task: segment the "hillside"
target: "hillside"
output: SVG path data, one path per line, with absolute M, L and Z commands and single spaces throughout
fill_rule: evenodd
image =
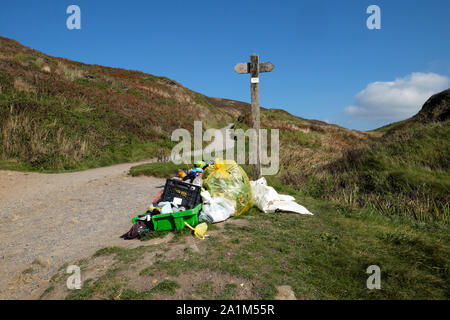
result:
M 70 171 L 144 159 L 168 153 L 174 144 L 170 140 L 170 133 L 179 126 L 192 131 L 194 120 L 201 120 L 204 128 L 220 128 L 231 122 L 244 129 L 251 126 L 250 105 L 243 102 L 206 96 L 193 91 L 170 79 L 135 71 L 91 65 L 50 56 L 23 46 L 16 41 L 0 37 L 0 145 L 0 168 L 51 172 Z M 344 202 L 352 206 L 371 206 L 387 214 L 399 214 L 426 220 L 433 218 L 448 220 L 449 161 L 448 90 L 430 98 L 419 113 L 415 117 L 368 132 L 347 129 L 315 120 L 309 120 L 294 116 L 281 109 L 262 108 L 261 127 L 280 129 L 280 173 L 275 177 L 267 177 L 273 183 L 291 187 L 308 196 Z
M 195 119 L 203 121 L 204 127 L 219 127 L 226 124 L 249 107 L 247 103 L 210 98 L 190 90 L 172 80 L 139 72 L 85 64 L 61 58 L 52 57 L 21 45 L 16 41 L 0 37 L 0 120 L 1 124 L 1 167 L 48 171 L 75 170 L 152 157 L 162 149 L 169 150 L 172 145 L 169 136 L 174 129 L 181 127 L 191 130 Z
M 342 156 L 323 165 L 306 167 L 296 172 L 294 168 L 287 174 L 282 174 L 280 178 L 284 184 L 290 185 L 308 195 L 333 200 L 343 201 L 349 205 L 368 206 L 388 215 L 402 215 L 424 221 L 435 220 L 449 222 L 450 218 L 449 208 L 450 198 L 450 126 L 449 122 L 450 98 L 450 88 L 429 98 L 418 114 L 409 119 L 385 126 L 373 133 L 383 134 L 379 138 L 345 151 Z
M 21 45 L 15 41 L 0 37 L 0 168 L 18 172 L 0 171 L 0 213 L 4 250 L 0 267 L 0 299 L 275 299 L 281 287 L 289 286 L 297 299 L 449 299 L 449 268 L 450 138 L 448 90 L 431 97 L 416 116 L 369 132 L 362 132 L 295 116 L 281 109 L 262 108 L 261 127 L 280 129 L 280 172 L 275 176 L 267 176 L 268 183 L 281 193 L 291 195 L 315 215 L 310 216 L 287 213 L 264 213 L 253 207 L 245 214 L 217 224 L 209 224 L 207 240 L 197 240 L 187 228 L 174 232 L 152 232 L 140 240 L 124 241 L 118 236 L 130 229 L 130 218 L 146 209 L 164 182 L 163 178 L 174 175 L 179 166 L 169 162 L 136 161 L 168 153 L 174 144 L 169 140 L 172 130 L 182 127 L 192 130 L 194 120 L 203 120 L 203 128 L 220 128 L 231 122 L 243 130 L 251 126 L 250 106 L 243 102 L 206 96 L 195 92 L 170 79 L 140 72 L 85 64 L 49 56 Z M 367 266 L 378 265 L 382 271 L 382 290 L 367 290 Z M 82 290 L 69 290 L 67 266 L 79 265 L 82 273 Z M 22 171 L 65 172 L 59 174 Z
M 192 131 L 194 120 L 202 120 L 204 129 L 211 127 L 219 128 L 230 122 L 250 122 L 250 107 L 247 103 L 226 99 L 208 97 L 193 91 L 170 79 L 134 71 L 91 65 L 50 56 L 23 46 L 16 41 L 0 37 L 0 119 L 2 126 L 0 142 L 2 146 L 0 167 L 44 171 L 57 171 L 76 170 L 153 157 L 162 150 L 168 152 L 173 145 L 169 138 L 172 131 L 180 126 Z M 337 157 L 342 150 L 353 147 L 370 139 L 371 135 L 330 125 L 322 122 L 297 118 L 282 110 L 262 108 L 262 126 L 282 129 L 287 139 L 295 142 L 286 144 L 283 161 L 288 159 L 292 151 L 311 158 L 310 151 L 305 154 L 295 144 L 321 147 L 320 155 L 315 149 L 312 162 L 320 164 L 328 159 L 330 153 Z M 311 165 L 308 163 L 293 163 L 302 167 Z

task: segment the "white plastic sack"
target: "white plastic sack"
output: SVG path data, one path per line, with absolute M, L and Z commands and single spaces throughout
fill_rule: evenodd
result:
M 172 207 L 171 202 L 161 202 L 157 205 L 159 205 L 161 209 L 161 214 L 172 213 L 173 211 Z
M 212 197 L 208 191 L 202 191 L 201 194 L 203 201 L 202 211 L 199 216 L 199 221 L 207 221 L 211 223 L 215 223 L 223 221 L 227 219 L 235 213 L 235 201 L 233 200 L 221 197 Z
M 262 211 L 266 213 L 271 213 L 279 211 L 296 212 L 294 213 L 314 215 L 304 207 L 299 204 L 295 202 L 295 198 L 291 196 L 287 195 L 278 194 L 274 188 L 267 185 L 266 179 L 263 177 L 255 181 L 250 181 L 251 186 L 254 199 L 254 205 Z

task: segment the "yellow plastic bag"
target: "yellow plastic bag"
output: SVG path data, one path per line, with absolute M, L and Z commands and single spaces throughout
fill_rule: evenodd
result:
M 201 223 L 194 228 L 191 226 L 186 222 L 185 221 L 185 225 L 194 231 L 194 235 L 199 239 L 204 240 L 205 238 L 205 234 L 208 228 L 207 224 L 205 223 Z
M 228 160 L 216 159 L 214 165 L 208 167 L 205 173 L 206 178 L 203 183 L 203 185 L 210 193 L 212 197 L 222 197 L 236 201 L 236 210 L 235 215 L 237 216 L 249 210 L 252 206 L 252 192 L 248 177 L 244 170 L 233 160 Z

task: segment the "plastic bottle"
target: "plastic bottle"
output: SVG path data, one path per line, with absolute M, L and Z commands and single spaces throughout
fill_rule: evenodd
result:
M 195 178 L 192 183 L 195 185 L 200 186 L 201 188 L 202 184 L 202 175 L 200 172 Z

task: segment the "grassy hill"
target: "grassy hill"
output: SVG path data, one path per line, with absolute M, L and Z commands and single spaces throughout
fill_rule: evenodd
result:
M 181 127 L 192 130 L 194 120 L 201 120 L 205 129 L 211 127 L 219 128 L 230 122 L 250 124 L 250 107 L 247 103 L 226 99 L 208 97 L 193 91 L 170 79 L 134 71 L 91 65 L 50 56 L 23 46 L 16 41 L 0 37 L 0 119 L 2 126 L 0 142 L 2 146 L 0 167 L 33 170 L 56 171 L 75 170 L 155 156 L 160 149 L 171 150 L 170 134 L 175 129 Z M 300 149 L 296 144 L 313 147 L 321 145 L 324 152 L 320 154 L 318 162 L 329 157 L 323 153 L 334 153 L 353 147 L 370 139 L 372 134 L 349 130 L 317 121 L 297 118 L 282 110 L 262 108 L 262 126 L 280 128 L 293 143 L 286 144 L 286 151 L 291 152 L 290 148 Z M 329 137 L 338 139 L 337 143 L 327 143 Z
M 417 116 L 367 133 L 294 116 L 281 109 L 262 109 L 261 127 L 280 129 L 280 172 L 266 179 L 280 192 L 290 194 L 313 212 L 314 217 L 288 213 L 264 214 L 253 208 L 246 214 L 220 225 L 210 225 L 208 232 L 212 237 L 193 246 L 192 237 L 188 228 L 174 233 L 172 240 L 151 245 L 152 238 L 165 237 L 167 233 L 153 233 L 143 239 L 143 245 L 133 249 L 119 247 L 103 248 L 90 257 L 71 262 L 80 266 L 85 277 L 82 290 L 68 291 L 65 263 L 43 288 L 41 299 L 149 299 L 153 298 L 214 299 L 273 299 L 277 292 L 277 286 L 289 284 L 298 299 L 445 299 L 449 298 L 449 162 L 449 89 L 429 99 Z M 76 170 L 153 157 L 169 151 L 173 145 L 169 138 L 173 129 L 181 127 L 192 130 L 194 120 L 203 120 L 203 128 L 222 127 L 231 122 L 244 129 L 251 126 L 250 106 L 243 102 L 203 96 L 172 80 L 140 72 L 85 64 L 49 56 L 21 45 L 13 40 L 0 37 L 0 168 L 55 172 Z M 164 163 L 153 163 L 133 168 L 132 175 L 146 174 L 163 177 L 172 175 L 178 166 Z M 382 270 L 382 290 L 367 290 L 367 266 L 377 264 Z M 101 258 L 110 262 L 100 265 Z
M 364 132 L 350 130 L 318 121 L 302 119 L 291 115 L 285 111 L 273 109 L 262 111 L 262 127 L 280 129 L 280 173 L 275 177 L 268 177 L 272 183 L 294 188 L 304 195 L 339 202 L 358 207 L 370 207 L 387 215 L 401 215 L 424 221 L 436 220 L 448 223 L 450 219 L 449 206 L 450 196 L 450 127 L 449 123 L 450 97 L 450 88 L 429 98 L 418 114 L 411 118 L 385 126 L 374 131 Z M 246 128 L 250 125 L 250 116 L 240 118 L 239 125 Z
M 153 157 L 162 150 L 168 151 L 172 146 L 170 135 L 175 128 L 182 127 L 191 130 L 195 120 L 202 120 L 205 128 L 224 126 L 249 105 L 244 103 L 211 98 L 189 90 L 173 80 L 139 72 L 87 64 L 49 56 L 35 50 L 23 46 L 16 41 L 0 37 L 0 121 L 1 125 L 0 140 L 0 167 L 4 168 L 49 171 L 76 170 Z
M 83 169 L 148 158 L 168 153 L 174 144 L 170 140 L 170 133 L 179 126 L 192 131 L 194 120 L 202 120 L 204 129 L 222 127 L 231 122 L 244 129 L 251 126 L 250 104 L 233 100 L 209 97 L 193 91 L 170 79 L 134 71 L 91 65 L 50 56 L 23 46 L 15 41 L 0 37 L 0 168 L 57 172 Z M 434 220 L 449 221 L 449 158 L 448 91 L 432 97 L 415 117 L 368 132 L 351 130 L 319 121 L 296 117 L 281 109 L 263 109 L 261 113 L 261 127 L 280 129 L 280 171 L 276 177 L 268 177 L 271 183 L 290 187 L 304 195 L 346 203 L 351 206 L 372 207 L 389 215 L 404 215 L 421 220 Z

